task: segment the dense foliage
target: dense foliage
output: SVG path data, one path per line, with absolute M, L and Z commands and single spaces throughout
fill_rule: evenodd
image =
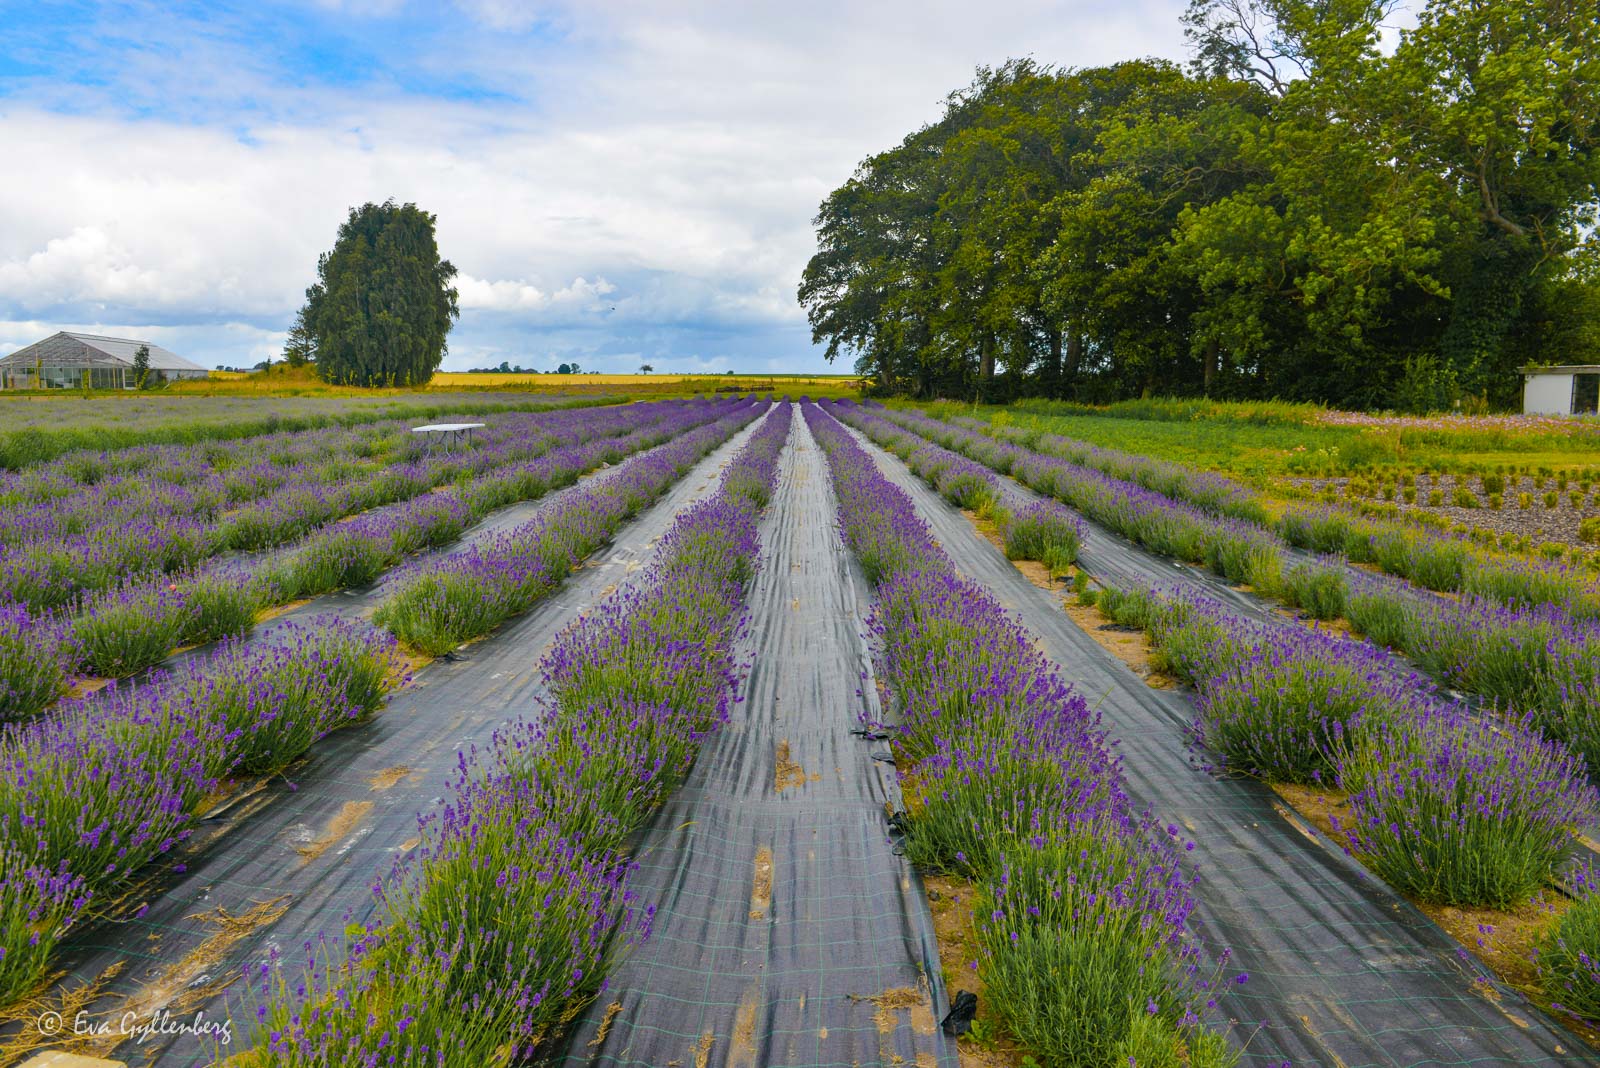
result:
M 980 71 L 972 86 L 951 95 L 941 118 L 867 161 L 821 205 L 817 249 L 798 290 L 817 339 L 832 358 L 847 352 L 882 391 L 1001 399 L 1024 394 L 1102 401 L 1154 391 L 1318 400 L 1352 407 L 1442 408 L 1465 396 L 1509 402 L 1523 362 L 1576 362 L 1600 340 L 1600 278 L 1592 233 L 1600 174 L 1600 29 L 1592 2 L 1431 0 L 1391 51 L 1379 47 L 1387 0 L 1193 0 L 1185 20 L 1196 58 L 1188 69 L 1151 59 L 1087 69 L 1055 69 L 1024 59 Z
M 434 233 L 435 217 L 409 203 L 399 207 L 391 200 L 381 205 L 370 203 L 353 209 L 340 229 L 334 249 L 318 261 L 318 282 L 307 289 L 307 302 L 296 323 L 297 333 L 285 355 L 303 359 L 314 355 L 320 376 L 331 383 L 361 386 L 408 386 L 428 383 L 446 353 L 446 335 L 459 313 L 456 291 L 451 284 L 457 269 L 440 256 Z

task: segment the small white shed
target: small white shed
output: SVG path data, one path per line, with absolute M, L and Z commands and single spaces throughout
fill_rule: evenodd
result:
M 1600 364 L 1586 365 L 1531 366 L 1520 369 L 1524 379 L 1524 414 L 1595 414 L 1600 406 Z

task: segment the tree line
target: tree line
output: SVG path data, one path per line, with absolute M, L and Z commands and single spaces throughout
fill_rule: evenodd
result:
M 1346 407 L 1420 410 L 1514 403 L 1523 363 L 1600 362 L 1600 251 L 1594 239 L 1600 168 L 1600 0 L 1429 0 L 1414 27 L 1383 47 L 1393 0 L 1193 0 L 1183 19 L 1193 58 L 1187 65 L 1148 59 L 1077 70 L 1022 59 L 985 69 L 947 100 L 941 117 L 863 163 L 822 205 L 816 219 L 818 250 L 805 269 L 798 296 L 829 361 L 848 355 L 880 392 L 1000 400 L 1027 394 L 1099 402 L 1154 393 L 1315 400 Z

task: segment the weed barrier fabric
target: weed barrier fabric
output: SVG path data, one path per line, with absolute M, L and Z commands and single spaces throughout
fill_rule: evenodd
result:
M 824 457 L 797 415 L 762 531 L 763 561 L 748 598 L 752 624 L 740 651 L 752 666 L 731 720 L 701 754 L 693 771 L 643 835 L 633 887 L 643 905 L 657 906 L 652 936 L 628 957 L 577 1028 L 564 1061 L 568 1066 L 777 1066 L 832 1068 L 892 1064 L 956 1068 L 956 1043 L 939 1033 L 938 1020 L 947 1010 L 932 923 L 919 881 L 887 835 L 885 804 L 899 808 L 899 787 L 886 744 L 855 737 L 864 700 L 875 715 L 877 700 L 863 628 L 868 586 L 834 526 L 835 505 Z
M 255 1022 L 253 996 L 238 979 L 247 965 L 259 967 L 276 950 L 289 977 L 303 969 L 306 943 L 327 938 L 326 961 L 342 960 L 342 932 L 374 912 L 373 883 L 418 842 L 418 816 L 444 801 L 462 752 L 485 744 L 505 721 L 533 711 L 543 687 L 537 661 L 561 629 L 646 562 L 677 513 L 712 490 L 723 467 L 760 426 L 763 415 L 714 450 L 625 527 L 548 598 L 461 654 L 461 659 L 434 661 L 371 720 L 334 732 L 316 743 L 304 761 L 245 790 L 209 815 L 171 859 L 187 868 L 175 874 L 171 865 L 128 891 L 111 918 L 79 929 L 63 946 L 64 987 L 80 987 L 117 968 L 100 998 L 85 1007 L 90 1019 L 116 1025 L 124 1011 L 166 1009 L 180 1022 L 203 1010 L 207 1020 L 232 1019 L 232 1044 L 222 1049 L 194 1036 L 154 1036 L 141 1044 L 126 1041 L 113 1054 L 129 1064 L 197 1068 L 244 1050 Z M 379 590 L 322 597 L 290 614 L 367 615 L 381 601 Z M 519 505 L 493 516 L 486 527 L 524 521 L 539 508 Z M 112 1055 L 105 1045 L 84 1051 Z M 571 489 L 543 498 L 546 505 Z
M 1266 786 L 1254 780 L 1218 777 L 1186 746 L 1194 707 L 1182 692 L 1150 689 L 1070 621 L 1055 594 L 1033 585 L 963 517 L 894 458 L 852 429 L 887 477 L 908 492 L 942 544 L 969 578 L 983 583 L 1039 637 L 1042 648 L 1100 713 L 1116 742 L 1134 800 L 1196 841 L 1199 870 L 1197 928 L 1209 951 L 1232 947 L 1227 973 L 1248 972 L 1249 983 L 1229 989 L 1220 1010 L 1235 1022 L 1226 1029 L 1249 1065 L 1405 1066 L 1444 1065 L 1566 1065 L 1595 1062 L 1590 1050 L 1514 991 L 1488 978 L 1452 938 L 1289 810 Z M 1172 567 L 1149 560 L 1145 584 L 1171 583 Z M 1137 581 L 1139 561 L 1123 557 L 1121 580 Z
M 1088 535 L 1080 547 L 1078 562 L 1086 572 L 1110 585 L 1126 589 L 1168 589 L 1183 586 L 1220 604 L 1248 619 L 1281 626 L 1287 618 L 1257 594 L 1234 586 L 1208 569 L 1150 552 L 1072 508 Z M 1571 892 L 1579 872 L 1600 858 L 1600 820 L 1580 827 L 1582 834 L 1557 881 Z M 1394 664 L 1434 679 L 1441 691 L 1479 714 L 1485 714 L 1486 700 L 1479 695 L 1459 692 L 1423 669 L 1399 650 L 1386 649 Z M 1049 499 L 1010 476 L 995 474 L 1008 507 Z M 1315 553 L 1289 546 L 1283 550 L 1286 566 L 1320 560 Z M 1420 586 L 1409 585 L 1411 595 L 1441 604 L 1450 604 L 1449 598 Z M 1369 574 L 1347 562 L 1342 566 L 1349 575 L 1360 577 Z M 1600 768 L 1590 768 L 1591 777 L 1600 776 Z M 861 441 L 868 438 L 853 430 Z

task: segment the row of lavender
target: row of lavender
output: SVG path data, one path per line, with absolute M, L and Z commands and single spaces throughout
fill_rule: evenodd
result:
M 396 638 L 370 626 L 322 616 L 303 626 L 286 624 L 261 643 L 228 642 L 211 655 L 135 685 L 117 686 L 86 700 L 68 702 L 50 717 L 0 728 L 0 963 L 0 1006 L 24 995 L 38 983 L 60 938 L 132 875 L 185 840 L 199 814 L 236 778 L 282 768 L 302 756 L 318 738 L 377 709 L 387 691 L 404 681 Z M 566 569 L 644 503 L 655 498 L 703 455 L 755 418 L 764 406 L 742 401 L 716 421 L 626 463 L 599 484 L 569 498 L 560 514 L 536 525 Z
M 559 499 L 528 523 L 488 537 L 465 550 L 397 574 L 390 582 L 393 591 L 375 613 L 375 620 L 413 648 L 438 656 L 493 629 L 506 619 L 523 612 L 565 578 L 582 558 L 604 543 L 621 525 L 662 493 L 704 455 L 764 412 L 769 405 L 753 399 L 738 403 L 717 421 L 675 435 L 671 442 L 631 460 L 596 484 Z
M 75 606 L 87 597 L 130 576 L 187 570 L 219 554 L 257 552 L 283 545 L 341 517 L 415 497 L 517 460 L 532 459 L 556 445 L 624 431 L 640 417 L 626 408 L 593 412 L 563 411 L 494 416 L 473 449 L 433 453 L 400 423 L 343 432 L 354 439 L 286 443 L 266 460 L 241 469 L 216 442 L 177 462 L 84 485 L 63 477 L 59 482 L 16 488 L 0 497 L 13 534 L 26 532 L 11 543 L 0 543 L 0 598 L 38 609 Z M 46 490 L 61 491 L 74 487 L 65 497 L 40 496 Z M 248 438 L 236 446 L 248 454 L 252 445 Z
M 1083 524 L 1073 512 L 1052 500 L 1041 500 L 1016 509 L 1008 508 L 998 480 L 988 469 L 937 445 L 913 443 L 910 439 L 896 438 L 895 450 L 914 472 L 954 505 L 996 522 L 1008 559 L 1040 561 L 1056 574 L 1074 563 L 1086 532 Z
M 1107 589 L 1099 601 L 1110 618 L 1146 629 L 1156 650 L 1156 663 L 1199 689 L 1196 738 L 1222 757 L 1230 769 L 1275 782 L 1313 784 L 1348 793 L 1351 816 L 1340 830 L 1349 848 L 1398 889 L 1424 902 L 1505 909 L 1524 905 L 1556 877 L 1574 851 L 1573 831 L 1597 816 L 1597 798 L 1582 757 L 1539 733 L 1553 726 L 1549 714 L 1510 715 L 1489 722 L 1441 696 L 1432 680 L 1409 672 L 1378 647 L 1285 623 L 1271 626 L 1239 618 L 1212 601 L 1177 591 L 1165 594 Z M 1547 686 L 1545 707 L 1587 713 L 1550 733 L 1577 733 L 1593 745 L 1596 659 L 1585 647 L 1590 633 L 1553 607 L 1514 609 L 1470 599 L 1464 605 L 1425 595 L 1390 577 L 1353 577 L 1349 614 L 1364 632 L 1410 650 L 1437 676 L 1504 699 L 1521 697 L 1535 678 Z M 1590 1019 L 1600 1012 L 1600 897 L 1587 867 L 1577 879 L 1578 902 L 1546 938 L 1540 953 L 1541 971 L 1552 1001 Z M 1024 481 L 1058 493 L 1065 481 L 1122 532 L 1138 535 L 1185 529 L 1202 540 L 1209 528 L 1144 491 L 1078 472 L 1054 472 L 1043 458 L 1012 451 L 1001 465 Z M 862 429 L 894 443 L 926 471 L 928 446 L 903 440 L 868 416 Z M 1330 584 L 1317 577 L 1347 573 L 1342 561 L 1301 569 L 1312 591 Z M 1227 540 L 1227 525 L 1219 522 L 1208 530 L 1219 543 Z M 1148 524 L 1120 526 L 1116 520 L 1142 513 Z M 1118 512 L 1112 493 L 1127 494 Z
M 274 492 L 308 470 L 328 469 L 321 482 L 331 483 L 383 463 L 420 460 L 428 450 L 425 443 L 409 430 L 413 420 L 386 419 L 345 427 L 275 431 L 264 427 L 255 432 L 191 445 L 151 445 L 68 452 L 51 461 L 17 471 L 0 471 L 0 547 L 83 534 L 92 528 L 109 528 L 114 520 L 164 515 L 210 519 Z M 487 417 L 486 438 L 532 413 L 608 404 L 604 398 L 521 404 Z
M 1188 928 L 1192 878 L 1172 833 L 1134 812 L 1109 741 L 1083 698 L 1066 685 L 1027 632 L 981 586 L 962 579 L 903 493 L 882 477 L 872 460 L 825 411 L 808 404 L 805 417 L 829 461 L 844 538 L 878 588 L 871 618 L 876 671 L 892 697 L 897 721 L 891 728 L 907 801 L 907 853 L 924 869 L 952 872 L 977 882 L 976 966 L 999 1022 L 1045 1063 L 1232 1065 L 1239 1054 L 1200 1023 L 1201 1002 L 1215 1002 Z
M 1236 519 L 1224 519 L 1129 482 L 908 412 L 884 412 L 842 404 L 835 408 L 843 418 L 905 458 L 921 473 L 936 472 L 929 480 L 943 487 L 958 469 L 968 483 L 989 478 L 985 493 L 998 493 L 998 484 L 988 469 L 1008 473 L 1035 490 L 1064 501 L 1137 544 L 1178 558 L 1202 562 L 1230 580 L 1249 584 L 1259 595 L 1276 595 L 1320 620 L 1345 616 L 1358 631 L 1407 654 L 1440 681 L 1489 701 L 1514 719 L 1530 713 L 1541 731 L 1583 753 L 1592 767 L 1600 767 L 1600 620 L 1573 617 L 1555 605 L 1513 606 L 1471 594 L 1458 600 L 1441 599 L 1393 578 L 1362 573 L 1339 557 L 1285 567 L 1285 546 L 1262 528 Z M 1374 543 L 1378 558 L 1396 568 L 1408 549 L 1396 535 Z M 919 438 L 931 432 L 980 460 L 985 467 Z
M 1290 545 L 1323 553 L 1336 553 L 1435 591 L 1458 592 L 1515 606 L 1553 605 L 1578 620 L 1600 621 L 1600 584 L 1593 570 L 1581 566 L 1506 556 L 1478 547 L 1467 538 L 1436 534 L 1408 524 L 1361 517 L 1334 507 L 1291 506 L 1274 522 L 1254 493 L 1223 477 L 1030 429 L 990 427 L 975 419 L 957 419 L 965 435 L 984 430 L 1032 449 L 1146 488 L 1215 516 L 1236 519 L 1274 532 Z M 914 413 L 892 413 L 895 418 L 906 414 L 920 434 L 925 429 L 951 447 L 967 452 L 965 439 L 943 440 L 950 425 Z
M 489 512 L 570 484 L 585 472 L 654 445 L 719 417 L 735 405 L 724 402 L 635 406 L 595 413 L 580 422 L 564 412 L 563 425 L 513 426 L 514 437 L 463 458 L 457 486 L 324 526 L 287 552 L 254 565 L 231 562 L 178 574 L 128 580 L 86 598 L 74 614 L 38 612 L 19 604 L 0 604 L 0 721 L 22 718 L 55 701 L 75 674 L 121 679 L 162 661 L 177 646 L 246 634 L 262 609 L 371 582 L 411 554 L 448 543 Z
M 1159 666 L 1197 687 L 1196 740 L 1220 755 L 1229 769 L 1276 782 L 1313 784 L 1348 795 L 1349 817 L 1335 826 L 1350 851 L 1399 890 L 1425 903 L 1500 909 L 1521 908 L 1556 880 L 1574 852 L 1574 832 L 1600 816 L 1600 797 L 1589 781 L 1583 757 L 1544 737 L 1530 721 L 1489 721 L 1441 695 L 1427 678 L 1403 676 L 1390 656 L 1369 644 L 1295 626 L 1252 623 L 1203 598 L 1179 592 L 1105 590 L 1099 604 L 1112 619 L 1147 631 Z M 1578 874 L 1575 902 L 1544 940 L 1537 960 L 1550 999 L 1575 1014 L 1600 1020 L 1600 898 L 1591 868 Z
M 308 946 L 306 979 L 287 983 L 268 965 L 250 977 L 263 990 L 255 1063 L 263 1066 L 417 1064 L 476 1066 L 530 1061 L 551 1051 L 578 1010 L 599 991 L 625 945 L 648 935 L 653 912 L 639 908 L 627 887 L 630 837 L 685 777 L 705 739 L 727 719 L 736 679 L 732 652 L 759 549 L 756 520 L 775 483 L 778 457 L 790 432 L 791 408 L 785 404 L 751 437 L 712 496 L 681 514 L 663 539 L 649 573 L 563 633 L 541 664 L 550 694 L 541 715 L 503 728 L 488 751 L 463 756 L 458 783 L 442 816 L 422 819 L 424 846 L 377 886 L 378 916 L 331 965 L 324 945 Z
M 303 626 L 286 625 L 263 644 L 227 644 L 212 656 L 134 686 L 115 687 L 89 700 L 69 702 L 56 716 L 0 729 L 0 1007 L 28 994 L 44 976 L 53 950 L 68 930 L 138 871 L 183 841 L 229 777 L 268 772 L 294 761 L 319 735 L 373 712 L 402 677 L 395 640 L 364 625 L 320 617 Z
M 245 467 L 219 444 L 177 453 L 171 462 L 82 485 L 67 477 L 43 481 L 56 467 L 15 477 L 32 481 L 1 495 L 13 539 L 0 545 L 0 597 L 37 608 L 67 606 L 130 575 L 183 570 L 224 551 L 257 551 L 279 545 L 344 515 L 411 498 L 476 470 L 476 465 L 534 456 L 546 448 L 545 431 L 585 425 L 578 412 L 499 416 L 485 432 L 479 449 L 451 456 L 422 454 L 422 445 L 398 423 L 340 432 L 312 432 L 308 441 L 284 442 Z M 248 438 L 232 445 L 246 458 L 254 451 Z

